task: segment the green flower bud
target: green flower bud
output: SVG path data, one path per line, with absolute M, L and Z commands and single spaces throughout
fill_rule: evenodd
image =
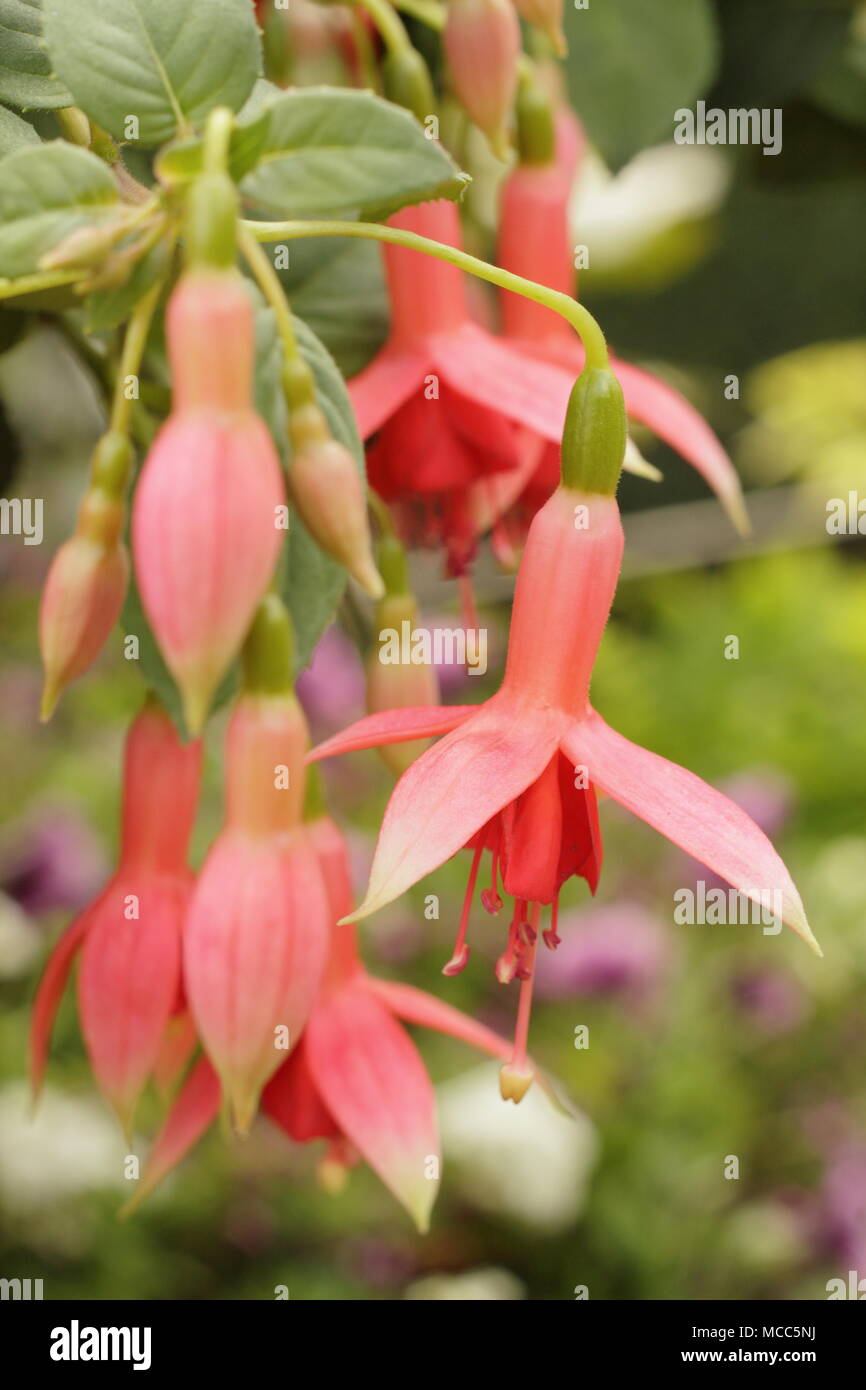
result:
M 625 453 L 627 434 L 626 416 L 622 390 L 614 374 L 608 369 L 586 367 L 576 381 L 571 393 L 567 410 L 561 449 L 562 482 L 564 486 L 585 492 L 611 496 L 615 495 Z
M 382 69 L 384 94 L 388 100 L 411 111 L 422 123 L 427 117 L 435 112 L 435 98 L 430 74 L 424 59 L 413 47 L 388 52 L 383 62 Z

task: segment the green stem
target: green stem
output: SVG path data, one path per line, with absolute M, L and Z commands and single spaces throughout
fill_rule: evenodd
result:
M 355 4 L 366 10 L 378 30 L 387 49 L 392 53 L 398 53 L 412 47 L 404 25 L 394 7 L 386 0 L 354 0 Z
M 230 142 L 235 120 L 234 114 L 228 107 L 219 107 L 210 112 L 205 130 L 203 150 L 203 168 L 205 173 L 222 173 L 227 172 Z
M 265 242 L 324 236 L 335 236 L 376 240 L 409 248 L 438 258 L 503 289 L 515 292 L 558 313 L 568 321 L 584 343 L 587 367 L 607 368 L 609 363 L 606 342 L 600 326 L 586 308 L 569 296 L 488 263 L 461 250 L 405 230 L 377 223 L 330 221 L 288 221 L 284 222 L 242 222 L 243 236 Z
M 381 92 L 381 84 L 377 64 L 376 52 L 373 39 L 365 23 L 362 15 L 358 12 L 360 7 L 352 6 L 351 13 L 352 31 L 357 53 L 362 84 L 375 92 Z
M 291 359 L 298 355 L 298 349 L 291 311 L 280 279 L 271 261 L 259 245 L 251 229 L 251 224 L 242 222 L 240 226 L 239 243 L 243 256 L 247 261 L 266 300 L 274 311 L 287 358 Z
M 368 504 L 383 534 L 389 536 L 395 536 L 393 521 L 390 510 L 385 502 L 373 488 L 368 488 Z
M 163 288 L 163 282 L 159 281 L 136 305 L 128 324 L 114 390 L 109 426 L 111 431 L 124 435 L 129 433 L 133 402 L 125 396 L 125 384 L 128 377 L 138 376 L 145 349 L 147 338 L 155 309 Z
M 0 278 L 0 300 L 36 293 L 74 284 L 87 278 L 87 272 L 79 269 L 41 272 L 15 278 Z

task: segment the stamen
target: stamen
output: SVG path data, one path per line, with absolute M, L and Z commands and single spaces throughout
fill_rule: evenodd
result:
M 533 1072 L 529 1064 L 527 1054 L 528 1035 L 531 1010 L 536 945 L 534 943 L 525 954 L 523 968 L 526 972 L 521 982 L 512 1060 L 502 1068 L 500 1074 L 500 1090 L 503 1098 L 517 1103 L 522 1099 L 532 1082 Z M 540 918 L 541 904 L 533 903 L 531 911 L 531 923 L 536 935 Z
M 545 946 L 549 949 L 554 950 L 561 944 L 561 939 L 557 933 L 559 905 L 559 898 L 557 894 L 552 903 L 550 926 L 542 933 Z
M 316 1175 L 319 1186 L 330 1195 L 335 1196 L 340 1194 L 345 1188 L 351 1168 L 357 1160 L 351 1146 L 346 1140 L 336 1139 L 329 1143 L 326 1152 L 317 1165 Z
M 467 572 L 459 574 L 458 583 L 464 629 L 477 631 L 479 626 L 473 585 L 471 575 Z
M 481 901 L 486 911 L 492 915 L 496 915 L 502 909 L 503 903 L 498 891 L 498 877 L 499 843 L 498 838 L 491 852 L 491 887 L 483 891 L 481 895 Z
M 481 838 L 474 854 L 452 957 L 443 968 L 442 973 L 450 977 L 459 974 L 468 962 L 470 951 L 465 941 L 469 918 L 483 846 L 483 838 Z
M 526 901 L 518 899 L 515 903 L 514 911 L 509 929 L 506 949 L 498 959 L 496 965 L 496 976 L 500 983 L 509 984 L 520 971 L 525 950 L 521 937 L 521 933 L 524 923 Z

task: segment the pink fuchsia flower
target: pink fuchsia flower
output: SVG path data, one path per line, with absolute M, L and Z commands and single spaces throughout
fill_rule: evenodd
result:
M 770 768 L 762 770 L 747 770 L 726 779 L 721 785 L 727 796 L 745 811 L 768 836 L 774 837 L 782 831 L 790 815 L 794 799 L 794 789 L 789 780 L 776 770 Z M 703 878 L 708 887 L 720 887 L 722 882 L 717 875 L 708 875 L 702 865 L 693 860 L 685 859 L 685 872 L 696 879 Z M 684 874 L 683 855 L 676 855 L 675 859 L 679 877 Z
M 271 436 L 252 406 L 254 327 L 252 305 L 239 275 L 199 270 L 184 277 L 171 299 L 167 317 L 167 339 L 175 393 L 173 413 L 160 431 L 144 465 L 133 503 L 132 534 L 136 576 L 143 606 L 169 668 L 182 692 L 187 725 L 194 734 L 203 728 L 214 693 L 237 652 L 275 568 L 283 532 L 278 528 L 285 500 L 281 470 Z
M 479 706 L 398 710 L 369 717 L 314 750 L 315 759 L 391 741 L 446 735 L 412 765 L 398 782 L 385 813 L 365 899 L 352 918 L 363 917 L 389 903 L 463 847 L 473 849 L 472 871 L 448 974 L 462 969 L 468 957 L 465 933 L 483 852 L 491 854 L 491 882 L 481 899 L 489 911 L 500 910 L 499 877 L 514 902 L 506 948 L 496 967 L 500 981 L 521 978 L 515 1053 L 502 1090 L 518 1099 L 529 1083 L 525 1059 L 533 970 L 543 905 L 553 909 L 544 940 L 550 947 L 557 945 L 556 916 L 560 886 L 571 876 L 583 877 L 594 893 L 601 868 L 602 849 L 596 792 L 606 793 L 758 902 L 763 891 L 779 891 L 783 919 L 818 950 L 791 876 L 765 835 L 739 807 L 687 771 L 629 742 L 606 725 L 589 703 L 589 685 L 598 646 L 610 610 L 621 565 L 623 539 L 616 499 L 601 481 L 591 492 L 562 484 L 534 519 L 517 579 L 505 675 L 498 693 Z M 614 383 L 608 374 L 592 371 L 577 382 L 563 448 L 564 477 L 581 480 L 599 476 L 594 456 L 574 473 L 568 461 L 574 440 L 586 439 L 580 412 L 606 411 Z M 615 488 L 621 451 L 615 438 L 608 446 Z M 597 378 L 604 378 L 601 407 L 593 404 Z
M 260 1090 L 297 1042 L 318 991 L 326 956 L 329 926 L 327 899 L 320 866 L 301 824 L 305 781 L 304 755 L 309 745 L 306 721 L 291 688 L 291 663 L 288 617 L 280 600 L 272 594 L 261 605 L 245 649 L 245 689 L 232 715 L 226 738 L 226 822 L 201 871 L 189 909 L 184 940 L 184 978 L 190 1009 L 207 1052 L 221 1080 L 238 1131 L 246 1132 L 256 1111 Z
M 181 744 L 170 718 L 158 707 L 150 703 L 133 723 L 126 743 L 120 861 L 118 869 L 96 901 L 66 930 L 49 958 L 35 997 L 30 1036 L 30 1075 L 35 1093 L 41 1088 L 54 1019 L 76 956 L 81 953 L 78 992 L 81 1025 L 96 1080 L 128 1130 L 140 1092 L 153 1070 L 172 1015 L 181 1007 L 181 931 L 194 879 L 185 862 L 197 805 L 201 765 L 201 744 Z
M 558 157 L 546 162 L 519 164 L 505 181 L 502 194 L 497 260 L 502 267 L 568 295 L 575 293 L 574 250 L 568 222 L 568 208 L 575 157 L 580 158 L 570 114 L 561 114 L 557 127 Z M 739 530 L 748 530 L 740 483 L 732 464 L 717 437 L 690 403 L 665 382 L 614 356 L 610 363 L 623 389 L 628 416 L 650 428 L 703 476 Z M 559 483 L 559 457 L 555 442 L 541 436 L 524 441 L 529 454 L 536 450 L 535 463 L 527 480 L 520 471 L 479 484 L 476 494 L 480 525 L 506 512 L 493 537 L 503 551 L 522 543 L 531 518 Z M 562 316 L 513 292 L 499 291 L 505 339 L 524 354 L 566 368 L 572 377 L 581 372 L 585 361 L 584 347 Z
M 507 1057 L 510 1045 L 498 1035 L 418 989 L 369 977 L 358 958 L 354 929 L 349 925 L 332 929 L 330 953 L 322 990 L 298 1045 L 263 1091 L 262 1110 L 296 1142 L 327 1141 L 322 1178 L 335 1187 L 345 1169 L 360 1158 L 368 1163 L 424 1231 L 437 1193 L 441 1162 L 433 1088 L 419 1054 L 398 1020 L 443 1032 L 494 1056 Z M 220 1105 L 220 1081 L 205 1057 L 196 1064 L 157 1139 L 134 1201 L 137 1206 L 184 1156 L 216 1118 Z M 306 828 L 327 884 L 332 922 L 351 908 L 352 894 L 346 841 L 332 820 L 320 815 Z
M 526 465 L 518 447 L 517 424 L 558 445 L 574 374 L 496 339 L 471 321 L 461 272 L 450 265 L 404 247 L 386 246 L 383 251 L 391 306 L 391 327 L 388 342 L 373 361 L 348 384 L 362 437 L 370 442 L 367 453 L 370 486 L 394 509 L 409 544 L 445 548 L 449 575 L 465 574 L 483 530 L 475 516 L 474 487 L 481 481 Z M 400 211 L 389 224 L 459 247 L 459 216 L 452 202 L 439 201 Z

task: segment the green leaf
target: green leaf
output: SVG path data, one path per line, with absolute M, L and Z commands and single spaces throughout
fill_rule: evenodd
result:
M 245 0 L 45 0 L 45 34 L 57 71 L 88 115 L 120 141 L 128 138 L 128 117 L 138 118 L 138 138 L 145 145 L 158 145 L 200 123 L 215 106 L 224 105 L 239 111 L 248 97 L 260 72 L 261 50 L 253 6 Z
M 12 278 L 29 274 L 38 268 L 41 257 L 77 228 L 107 220 L 115 213 L 118 200 L 116 186 L 109 170 L 96 155 L 59 140 L 37 146 L 22 148 L 0 160 L 0 276 Z
M 40 139 L 33 127 L 26 121 L 19 116 L 4 107 L 0 107 L 0 158 L 27 146 L 40 145 Z
M 571 99 L 592 141 L 610 166 L 616 170 L 642 149 L 672 137 L 676 109 L 690 107 L 709 85 L 715 70 L 718 46 L 713 9 L 708 0 L 592 0 L 587 9 L 566 8 L 565 31 L 568 42 L 567 79 Z
M 294 261 L 296 248 L 327 245 L 327 250 L 304 278 L 296 280 L 291 291 L 292 308 L 312 329 L 330 353 L 343 376 L 349 378 L 361 370 L 385 341 L 389 324 L 389 305 L 385 285 L 380 248 L 372 242 L 332 238 L 291 243 L 291 257 Z
M 250 204 L 261 211 L 292 218 L 356 213 L 380 218 L 403 206 L 439 197 L 459 197 L 468 180 L 436 142 L 427 139 L 421 126 L 410 113 L 368 92 L 334 88 L 312 88 L 283 93 L 271 104 L 268 130 L 257 168 L 244 179 L 241 190 Z
M 72 104 L 71 94 L 52 73 L 50 59 L 42 39 L 42 0 L 0 0 L 0 100 L 24 109 L 44 109 L 65 107 Z

